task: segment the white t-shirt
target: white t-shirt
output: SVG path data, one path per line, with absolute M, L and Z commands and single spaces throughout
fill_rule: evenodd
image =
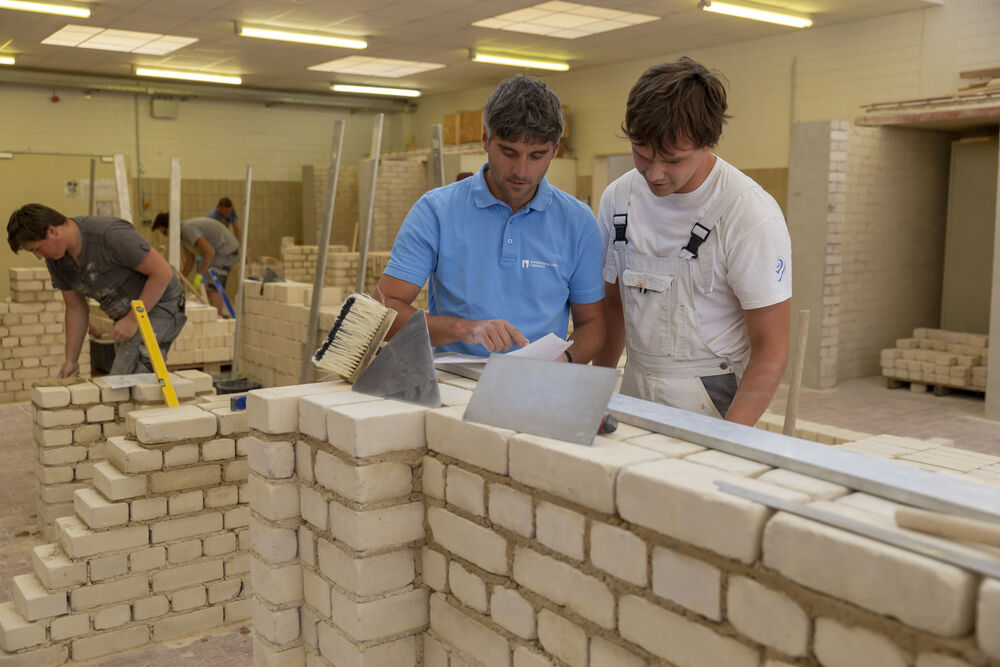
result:
M 723 356 L 732 352 L 732 329 L 742 323 L 743 311 L 777 304 L 792 297 L 791 242 L 782 212 L 775 200 L 758 185 L 743 193 L 710 234 L 717 237 L 714 289 L 708 295 L 695 288 L 695 309 L 706 340 L 713 352 Z M 631 178 L 631 193 L 626 237 L 629 251 L 648 256 L 675 257 L 690 239 L 692 227 L 704 217 L 711 203 L 726 186 L 748 177 L 716 155 L 716 162 L 705 181 L 695 191 L 658 197 L 652 193 L 641 174 L 633 169 L 612 183 L 602 195 L 598 217 L 605 258 L 610 241 L 615 237 L 612 224 L 615 190 L 619 183 Z M 614 284 L 621 269 L 605 260 L 604 279 Z

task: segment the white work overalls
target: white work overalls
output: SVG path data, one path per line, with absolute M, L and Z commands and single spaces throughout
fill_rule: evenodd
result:
M 620 393 L 679 408 L 718 417 L 725 415 L 748 362 L 750 350 L 748 339 L 743 351 L 731 357 L 720 357 L 711 350 L 701 330 L 695 306 L 695 288 L 708 295 L 714 288 L 715 256 L 718 251 L 718 235 L 711 234 L 716 224 L 742 194 L 755 185 L 750 179 L 736 181 L 717 195 L 703 218 L 692 227 L 690 240 L 675 256 L 661 257 L 642 255 L 629 249 L 626 233 L 632 178 L 618 181 L 614 195 L 613 235 L 610 240 L 606 262 L 615 261 L 625 320 L 627 360 Z M 738 325 L 725 332 L 723 343 L 747 337 L 742 318 Z

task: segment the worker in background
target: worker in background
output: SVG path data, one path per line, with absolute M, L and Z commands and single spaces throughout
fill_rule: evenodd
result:
M 9 245 L 14 252 L 24 249 L 45 260 L 54 288 L 61 290 L 65 306 L 65 358 L 58 377 L 79 375 L 79 357 L 89 326 L 88 298 L 95 299 L 104 313 L 115 322 L 110 335 L 115 344 L 115 357 L 110 374 L 127 374 L 153 371 L 146 347 L 142 343 L 131 305 L 132 300 L 142 300 L 162 355 L 165 360 L 169 349 L 186 322 L 184 295 L 180 282 L 165 259 L 127 221 L 112 217 L 84 216 L 69 218 L 49 207 L 39 204 L 26 204 L 11 215 L 7 227 Z
M 221 289 L 225 289 L 227 278 L 238 257 L 239 243 L 233 234 L 220 222 L 211 218 L 204 217 L 187 220 L 181 223 L 182 258 L 183 256 L 181 274 L 187 277 L 194 267 L 196 254 L 201 259 L 195 284 L 204 283 L 210 303 L 219 311 L 220 317 L 224 317 L 224 304 L 221 293 L 209 275 L 210 268 L 215 270 Z M 156 216 L 152 229 L 167 234 L 169 230 L 169 214 L 161 213 Z
M 616 367 L 624 345 L 627 357 L 621 393 L 753 426 L 772 400 L 788 358 L 791 285 L 791 243 L 783 215 L 776 201 L 755 182 L 713 153 L 727 118 L 726 90 L 717 76 L 686 56 L 675 62 L 655 65 L 642 74 L 628 96 L 623 130 L 630 141 L 635 168 L 609 185 L 601 199 L 598 217 L 604 248 L 608 334 L 595 364 Z
M 206 215 L 224 224 L 234 235 L 238 242 L 242 243 L 242 236 L 239 222 L 239 217 L 235 211 L 231 199 L 227 197 L 221 197 L 215 208 Z
M 430 278 L 428 327 L 432 344 L 440 349 L 483 356 L 493 352 L 502 352 L 552 333 L 565 338 L 570 313 L 574 324 L 572 345 L 559 360 L 581 363 L 591 361 L 604 339 L 600 241 L 592 213 L 584 204 L 549 184 L 544 175 L 557 151 L 565 119 L 557 95 L 542 82 L 521 76 L 503 81 L 488 98 L 483 113 L 483 144 L 488 160 L 473 176 L 425 193 L 409 211 L 395 240 L 388 264 L 378 283 L 376 297 L 398 312 L 392 334 L 416 311 L 411 305 L 424 283 Z

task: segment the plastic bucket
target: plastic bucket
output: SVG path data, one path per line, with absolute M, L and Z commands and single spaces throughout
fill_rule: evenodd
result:
M 262 384 L 248 378 L 223 379 L 214 380 L 213 384 L 216 390 L 217 394 L 221 394 L 242 393 L 261 388 Z

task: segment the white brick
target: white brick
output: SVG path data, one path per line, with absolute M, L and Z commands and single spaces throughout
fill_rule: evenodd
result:
M 759 480 L 806 494 L 813 500 L 833 500 L 847 494 L 849 489 L 843 486 L 791 471 L 782 469 L 775 469 L 760 475 Z
M 326 578 L 343 589 L 359 597 L 368 597 L 399 589 L 412 583 L 415 577 L 414 556 L 412 550 L 407 549 L 363 557 L 347 553 L 334 543 L 322 538 L 317 541 L 319 570 Z
M 167 597 L 162 595 L 136 600 L 133 604 L 133 615 L 136 620 L 144 620 L 164 615 L 170 611 L 170 603 Z
M 194 516 L 165 520 L 152 524 L 150 539 L 152 544 L 177 540 L 198 536 L 223 530 L 223 515 L 217 512 L 206 512 Z
M 538 620 L 538 632 L 539 642 L 546 651 L 571 667 L 587 667 L 588 657 L 588 641 L 586 632 L 583 628 L 556 614 L 547 609 L 539 611 Z
M 424 537 L 423 519 L 424 507 L 422 502 L 414 502 L 402 505 L 364 511 L 353 510 L 336 501 L 330 501 L 330 524 L 331 532 L 347 545 L 356 550 L 378 549 L 406 544 Z
M 72 560 L 55 544 L 48 544 L 32 548 L 32 562 L 33 570 L 38 576 L 48 589 L 57 589 L 84 583 L 87 581 L 87 568 L 85 562 Z
M 108 405 L 96 405 L 86 409 L 86 420 L 91 423 L 113 421 L 115 417 L 115 410 L 114 406 Z
M 196 490 L 173 495 L 168 500 L 168 513 L 171 515 L 177 515 L 190 513 L 199 511 L 204 508 L 204 492 L 200 490 Z
M 239 440 L 245 444 L 250 469 L 266 478 L 273 479 L 285 479 L 291 477 L 295 469 L 295 458 L 293 442 L 285 441 L 264 441 L 252 436 L 248 436 Z
M 427 413 L 426 431 L 428 448 L 485 470 L 506 475 L 508 470 L 508 441 L 516 432 L 463 420 L 464 405 L 433 410 Z
M 427 520 L 432 532 L 433 538 L 441 546 L 487 571 L 496 574 L 508 574 L 507 553 L 507 540 L 489 530 L 440 508 L 430 507 L 427 511 Z
M 128 554 L 119 554 L 119 555 L 102 558 L 97 558 L 89 560 L 90 579 L 95 582 L 125 575 L 128 571 Z
M 72 642 L 71 650 L 74 660 L 84 661 L 138 647 L 148 643 L 150 639 L 150 632 L 148 626 L 142 624 L 78 639 Z
M 861 627 L 849 628 L 829 618 L 820 617 L 816 621 L 815 638 L 813 650 L 820 663 L 826 667 L 855 667 L 859 665 L 879 665 L 879 667 L 904 667 L 910 663 L 908 657 L 886 637 Z
M 206 508 L 218 508 L 231 506 L 239 503 L 239 489 L 234 485 L 227 485 L 223 486 L 210 488 L 204 490 L 204 503 Z
M 447 469 L 447 502 L 454 505 L 476 516 L 485 516 L 485 480 L 480 476 L 464 470 L 454 465 L 450 465 Z
M 252 517 L 250 524 L 250 531 L 252 548 L 262 559 L 269 563 L 284 563 L 296 557 L 298 545 L 298 535 L 296 529 L 268 523 Z
M 202 556 L 202 551 L 201 540 L 196 539 L 173 543 L 167 546 L 167 558 L 169 563 L 174 564 L 191 561 Z
M 509 440 L 510 477 L 515 480 L 598 511 L 611 514 L 616 511 L 615 484 L 619 471 L 625 466 L 660 458 L 655 452 L 599 436 L 595 438 L 591 448 L 532 435 L 516 435 Z
M 155 547 L 134 552 L 129 555 L 130 569 L 134 572 L 142 572 L 160 568 L 166 564 L 166 549 L 163 547 Z
M 108 458 L 120 472 L 131 474 L 159 470 L 163 467 L 163 454 L 159 449 L 147 448 L 122 436 L 108 438 Z
M 223 561 L 219 559 L 214 559 L 165 569 L 151 574 L 151 588 L 154 593 L 177 590 L 197 584 L 223 579 Z
M 303 441 L 299 441 L 295 443 L 296 465 L 296 474 L 299 479 L 304 482 L 311 483 L 315 481 L 313 459 L 313 448 L 307 443 Z
M 455 597 L 467 607 L 484 614 L 488 612 L 488 608 L 486 584 L 481 578 L 465 569 L 458 561 L 451 561 L 449 568 L 449 583 L 451 591 Z
M 447 574 L 448 562 L 446 557 L 438 552 L 423 546 L 421 553 L 422 555 L 422 566 L 421 570 L 423 583 L 438 591 L 447 591 Z
M 595 522 L 591 524 L 590 539 L 590 559 L 595 566 L 625 581 L 640 586 L 646 586 L 648 581 L 647 566 L 647 548 L 645 542 L 633 533 L 617 527 Z
M 368 457 L 395 451 L 423 449 L 426 445 L 424 417 L 427 409 L 421 406 L 390 400 L 360 403 L 332 408 L 327 411 L 327 426 L 330 444 L 337 449 L 357 458 Z
M 593 637 L 590 642 L 590 667 L 646 667 L 646 662 L 638 656 L 619 646 L 601 637 Z
M 64 407 L 70 405 L 71 397 L 71 393 L 69 388 L 65 386 L 32 386 L 30 393 L 30 398 L 33 404 L 39 408 L 53 408 Z
M 251 587 L 254 593 L 271 603 L 277 605 L 300 601 L 303 595 L 302 576 L 302 567 L 297 564 L 271 568 L 258 558 L 250 558 Z
M 453 607 L 438 593 L 430 597 L 430 629 L 445 642 L 470 655 L 474 655 L 485 667 L 511 667 L 510 648 L 506 639 L 501 635 L 478 623 Z
M 81 558 L 98 554 L 120 551 L 147 545 L 149 541 L 149 529 L 145 526 L 133 526 L 96 532 L 91 530 L 74 516 L 56 519 L 56 533 L 63 549 L 71 558 Z
M 785 654 L 793 656 L 804 656 L 808 649 L 811 625 L 809 617 L 799 604 L 784 594 L 773 590 L 747 578 L 729 576 L 727 591 L 727 615 L 730 622 L 738 631 L 757 642 L 773 647 Z
M 222 438 L 206 442 L 201 445 L 201 456 L 203 461 L 212 461 L 228 459 L 235 457 L 235 440 L 230 438 Z
M 88 614 L 76 614 L 53 619 L 50 628 L 50 634 L 53 641 L 58 641 L 82 635 L 90 631 L 90 619 Z
M 546 657 L 523 646 L 520 646 L 514 649 L 513 656 L 513 667 L 553 667 L 553 662 Z
M 525 639 L 533 639 L 537 637 L 537 628 L 535 615 L 532 606 L 518 593 L 514 590 L 497 586 L 493 590 L 491 601 L 491 614 L 493 621 L 500 625 L 512 633 Z
M 619 632 L 623 638 L 640 646 L 653 654 L 682 667 L 697 667 L 703 665 L 724 665 L 728 667 L 756 667 L 759 663 L 756 651 L 729 638 L 720 636 L 715 630 L 694 622 L 633 595 L 626 595 L 621 598 L 619 606 Z
M 1000 580 L 985 578 L 979 590 L 978 603 L 976 613 L 976 639 L 981 650 L 993 658 L 1000 660 L 1000 607 Z
M 162 517 L 167 515 L 167 509 L 168 505 L 167 498 L 163 497 L 154 497 L 152 498 L 136 498 L 129 503 L 130 509 L 130 518 L 132 522 L 149 520 Z
M 577 560 L 584 560 L 584 542 L 585 518 L 579 513 L 545 502 L 540 502 L 536 510 L 536 539 L 543 545 Z
M 971 663 L 965 661 L 954 657 L 938 654 L 922 653 L 916 657 L 915 667 L 972 667 Z
M 446 491 L 445 476 L 445 465 L 436 458 L 428 456 L 424 456 L 422 460 L 421 472 L 422 476 L 422 490 L 425 495 L 440 500 L 444 500 Z
M 764 564 L 796 582 L 848 601 L 880 614 L 893 616 L 911 626 L 945 636 L 959 636 L 972 630 L 977 579 L 971 574 L 951 565 L 842 530 L 795 516 L 779 513 L 768 524 L 764 534 Z
M 743 477 L 757 477 L 771 469 L 771 467 L 761 463 L 716 450 L 708 450 L 685 457 L 689 462 L 719 469 Z
M 255 600 L 252 606 L 253 630 L 272 643 L 279 645 L 283 645 L 295 640 L 299 637 L 299 611 L 295 608 L 273 610 L 258 600 Z
M 298 484 L 291 482 L 272 482 L 256 475 L 251 475 L 248 481 L 250 497 L 250 507 L 256 512 L 262 516 L 273 521 L 279 521 L 284 519 L 297 518 L 300 514 L 300 508 Z
M 0 603 L 0 646 L 5 651 L 12 652 L 43 643 L 46 638 L 45 628 L 42 624 L 29 622 L 18 611 L 14 602 Z
M 318 630 L 320 652 L 330 663 L 339 667 L 415 667 L 417 659 L 417 639 L 413 635 L 383 643 L 360 647 L 325 623 L 319 623 Z M 296 662 L 290 662 L 280 667 L 294 667 L 302 664 L 301 658 Z M 326 663 L 310 663 L 310 667 L 314 665 Z M 257 651 L 255 646 L 255 656 Z
M 329 407 L 382 400 L 377 397 L 357 392 L 351 391 L 351 385 L 346 382 L 333 387 L 327 392 L 303 396 L 298 403 L 298 429 L 302 434 L 310 436 L 319 440 L 327 441 L 327 425 L 326 412 Z
M 344 385 L 343 381 L 335 381 L 261 389 L 252 391 L 247 394 L 247 412 L 250 427 L 262 432 L 272 434 L 288 433 L 296 431 L 298 426 L 298 405 L 300 397 L 332 391 L 343 391 Z
M 19 610 L 26 620 L 34 621 L 64 614 L 68 611 L 66 591 L 49 592 L 37 576 L 32 573 L 13 576 L 11 589 L 13 596 Z
M 323 578 L 307 569 L 303 571 L 303 594 L 305 604 L 313 609 L 324 618 L 329 618 L 331 611 L 331 587 Z
M 358 641 L 372 640 L 414 630 L 427 625 L 428 619 L 428 590 L 423 588 L 416 589 L 367 602 L 357 602 L 340 593 L 337 588 L 332 588 L 332 598 L 331 621 L 348 636 Z
M 221 467 L 217 464 L 203 464 L 169 471 L 152 472 L 149 476 L 149 489 L 154 493 L 168 493 L 174 491 L 185 490 L 218 485 L 221 477 Z
M 217 432 L 217 421 L 215 416 L 194 406 L 180 406 L 169 409 L 169 413 L 139 411 L 130 412 L 127 418 L 134 423 L 135 435 L 141 444 L 158 444 L 190 439 L 213 437 Z
M 131 620 L 131 609 L 130 605 L 126 604 L 105 608 L 100 610 L 93 615 L 93 624 L 95 630 L 102 630 L 120 626 Z
M 655 594 L 669 600 L 716 621 L 721 620 L 721 573 L 719 569 L 695 558 L 661 547 L 654 547 L 652 566 L 652 589 Z
M 207 627 L 222 625 L 223 621 L 223 609 L 219 607 L 211 607 L 178 615 L 170 615 L 153 623 L 153 641 L 163 641 L 175 637 L 189 634 L 200 631 Z
M 299 490 L 299 506 L 301 510 L 302 519 L 314 526 L 321 531 L 326 531 L 328 524 L 328 501 L 317 490 L 303 486 Z M 252 495 L 250 500 L 253 501 Z
M 249 429 L 249 418 L 245 409 L 234 411 L 230 407 L 212 408 L 211 413 L 215 415 L 218 420 L 218 433 L 223 436 L 245 434 Z
M 618 505 L 622 518 L 666 535 L 746 563 L 751 563 L 757 559 L 765 521 L 771 512 L 764 506 L 720 491 L 714 481 L 721 480 L 749 488 L 759 489 L 764 485 L 772 495 L 799 502 L 809 502 L 807 496 L 703 466 L 699 466 L 682 460 L 668 459 L 634 466 L 624 469 L 618 481 Z
M 521 546 L 515 548 L 513 571 L 513 578 L 519 584 L 601 626 L 610 629 L 615 628 L 614 596 L 606 585 L 597 579 L 581 572 L 575 567 Z
M 138 497 L 146 494 L 147 480 L 145 475 L 124 475 L 108 461 L 101 461 L 94 466 L 93 486 L 98 490 L 109 500 L 120 500 Z
M 192 465 L 198 463 L 199 459 L 199 449 L 198 445 L 191 443 L 186 444 L 177 444 L 163 450 L 165 468 Z
M 84 414 L 83 410 L 77 409 L 67 409 L 63 410 L 37 410 L 35 414 L 35 420 L 38 425 L 44 428 L 48 428 L 80 424 L 84 422 Z
M 105 583 L 88 585 L 70 592 L 70 600 L 71 608 L 75 611 L 84 610 L 120 602 L 124 602 L 148 596 L 149 587 L 146 575 L 136 575 Z
M 449 660 L 447 651 L 443 644 L 435 639 L 424 633 L 423 638 L 423 663 L 424 667 L 449 667 Z
M 531 496 L 501 484 L 491 483 L 489 487 L 489 515 L 492 522 L 521 535 L 529 538 L 534 536 L 534 515 Z
M 232 579 L 211 583 L 207 585 L 208 600 L 209 604 L 215 604 L 232 599 L 238 596 L 243 589 L 244 583 L 241 579 Z
M 368 503 L 406 496 L 412 492 L 412 474 L 410 466 L 404 463 L 388 461 L 359 466 L 343 461 L 335 455 L 324 451 L 317 451 L 314 471 L 317 483 L 323 487 L 344 498 L 361 503 Z

